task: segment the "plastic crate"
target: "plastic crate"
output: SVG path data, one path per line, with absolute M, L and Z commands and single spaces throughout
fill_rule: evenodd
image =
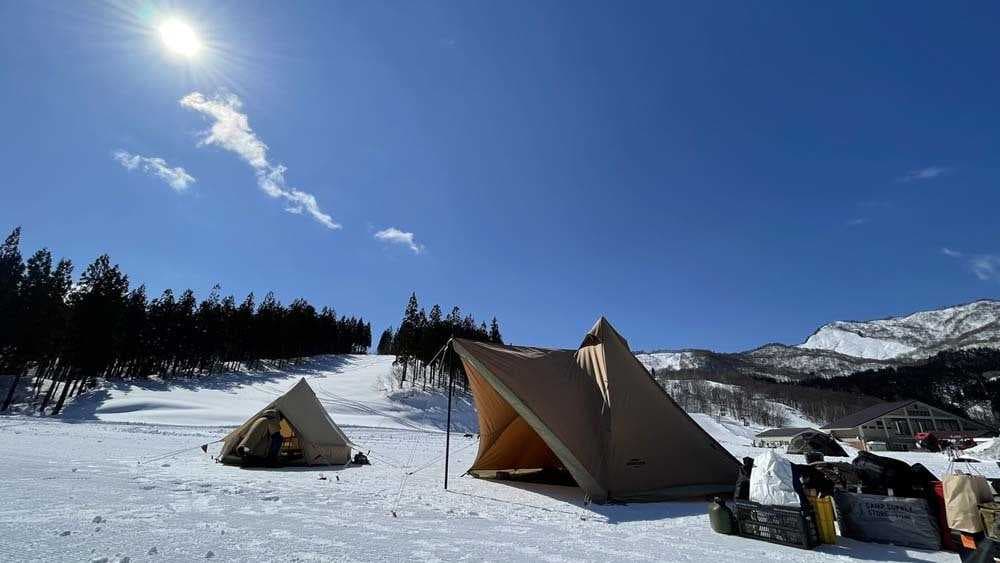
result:
M 803 508 L 762 505 L 751 501 L 735 500 L 734 505 L 738 532 L 740 536 L 788 546 L 811 549 L 819 544 L 818 530 L 811 508 Z

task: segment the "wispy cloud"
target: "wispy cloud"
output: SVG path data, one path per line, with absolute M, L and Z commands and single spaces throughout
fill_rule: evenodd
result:
M 928 167 L 912 170 L 897 179 L 902 182 L 909 182 L 927 180 L 937 178 L 950 172 L 949 168 L 937 166 Z
M 423 253 L 424 246 L 416 243 L 414 233 L 403 231 L 394 227 L 390 227 L 374 233 L 374 237 L 379 240 L 390 243 L 403 245 L 407 247 L 416 254 Z
M 945 247 L 941 249 L 943 254 L 949 257 L 961 260 L 970 271 L 979 279 L 985 281 L 1000 281 L 1000 255 L 994 254 L 969 254 Z
M 973 257 L 970 261 L 970 265 L 974 274 L 981 280 L 993 280 L 1000 281 L 1000 255 L 981 255 Z
M 138 169 L 161 179 L 177 192 L 184 192 L 197 180 L 181 167 L 170 167 L 163 158 L 155 157 L 149 157 L 131 153 L 120 149 L 112 153 L 112 157 L 128 170 L 134 170 Z
M 211 128 L 202 134 L 199 145 L 214 145 L 237 154 L 254 170 L 259 187 L 270 197 L 284 199 L 287 203 L 286 211 L 296 214 L 306 213 L 329 229 L 340 229 L 341 225 L 335 222 L 332 217 L 321 209 L 314 195 L 287 185 L 285 178 L 286 166 L 270 162 L 267 156 L 268 146 L 253 132 L 247 114 L 242 113 L 243 102 L 233 93 L 220 92 L 209 98 L 199 92 L 191 92 L 179 101 L 180 105 L 203 114 L 212 120 Z
M 866 217 L 857 217 L 859 218 L 854 218 L 847 221 L 846 224 L 847 226 L 852 227 L 859 226 L 870 222 L 870 219 Z

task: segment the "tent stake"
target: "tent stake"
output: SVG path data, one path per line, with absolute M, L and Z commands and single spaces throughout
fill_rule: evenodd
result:
M 452 351 L 452 357 L 449 362 L 448 393 L 447 421 L 446 424 L 446 443 L 445 460 L 444 483 L 444 489 L 448 490 L 448 484 L 449 456 L 450 450 L 450 431 L 452 404 L 452 399 L 454 372 L 454 351 Z

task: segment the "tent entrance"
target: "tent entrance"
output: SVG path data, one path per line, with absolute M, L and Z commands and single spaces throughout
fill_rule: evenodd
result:
M 476 402 L 480 432 L 479 453 L 468 473 L 476 477 L 503 480 L 577 486 L 576 482 L 553 451 L 529 423 L 482 377 L 475 371 L 474 367 L 466 363 L 465 367 Z
M 281 462 L 286 465 L 293 465 L 303 463 L 304 458 L 299 439 L 299 434 L 284 415 L 281 415 L 280 424 L 280 430 L 282 437 L 282 442 L 278 456 Z

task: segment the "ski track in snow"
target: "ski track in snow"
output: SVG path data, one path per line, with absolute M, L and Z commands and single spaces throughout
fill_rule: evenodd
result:
M 953 561 L 958 556 L 845 540 L 809 551 L 716 534 L 709 529 L 705 502 L 680 502 L 600 506 L 585 505 L 578 488 L 484 481 L 461 475 L 476 456 L 477 439 L 453 432 L 449 491 L 442 490 L 444 449 L 442 393 L 385 390 L 389 361 L 384 357 L 323 358 L 304 367 L 205 389 L 154 387 L 114 389 L 74 404 L 67 419 L 7 417 L 0 426 L 0 446 L 6 458 L 0 469 L 4 490 L 0 498 L 0 561 L 122 560 L 139 561 L 347 561 L 368 560 L 401 561 L 482 560 L 499 561 L 842 561 L 852 558 L 880 561 Z M 372 466 L 243 470 L 218 464 L 196 447 L 220 437 L 305 375 L 327 408 L 352 440 L 371 450 Z M 693 418 L 737 457 L 761 452 L 749 445 L 756 428 L 695 413 Z M 939 454 L 897 454 L 910 463 L 919 461 L 940 474 L 947 469 L 947 460 Z M 983 462 L 976 470 L 1000 478 L 996 464 Z M 190 449 L 163 459 L 155 458 L 184 448 Z M 471 407 L 463 415 L 475 427 Z

